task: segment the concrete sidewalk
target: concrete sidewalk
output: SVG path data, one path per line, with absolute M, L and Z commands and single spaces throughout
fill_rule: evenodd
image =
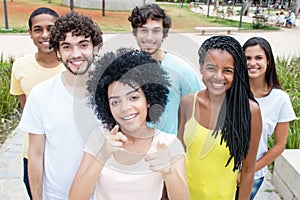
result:
M 23 139 L 23 135 L 21 131 L 15 131 L 6 141 L 0 148 L 0 200 L 29 200 L 26 190 L 22 180 L 23 178 L 23 168 L 21 154 Z M 281 200 L 280 196 L 277 193 L 274 187 L 271 183 L 271 173 L 269 173 L 264 182 L 260 190 L 255 199 L 256 200 Z

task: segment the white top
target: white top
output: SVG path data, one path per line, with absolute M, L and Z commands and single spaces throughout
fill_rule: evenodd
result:
M 149 169 L 149 163 L 145 161 L 145 155 L 142 155 L 136 163 L 129 165 L 120 164 L 113 156 L 107 160 L 97 182 L 95 192 L 95 200 L 122 200 L 126 199 L 135 200 L 160 200 L 161 198 L 163 187 L 163 178 L 160 172 L 154 172 Z M 184 151 L 183 147 L 181 143 L 175 135 L 169 134 L 156 130 L 157 134 L 155 134 L 153 141 L 151 146 L 162 140 L 166 143 L 170 152 L 172 162 L 176 162 L 177 159 L 182 155 L 184 155 Z M 91 150 L 97 152 L 97 150 L 91 148 L 87 150 L 90 154 L 95 155 L 95 153 L 91 153 Z M 103 139 L 98 138 L 97 141 L 101 141 Z M 95 137 L 91 140 L 96 140 Z M 104 142 L 99 142 L 102 144 Z M 98 148 L 100 148 L 101 144 Z M 93 143 L 93 142 L 89 139 Z
M 296 24 L 295 23 L 296 18 L 294 12 L 291 12 L 290 17 L 289 15 L 289 20 L 292 24 Z
M 73 112 L 73 98 L 63 85 L 61 74 L 60 74 L 34 87 L 33 88 L 25 106 L 19 127 L 24 131 L 35 134 L 45 134 L 46 138 L 44 157 L 43 197 L 44 200 L 68 199 L 68 194 L 70 187 L 83 155 L 83 146 L 79 138 Z
M 284 14 L 280 14 L 278 20 L 279 25 L 280 24 L 284 24 L 286 20 L 285 17 L 285 15 Z
M 267 96 L 260 98 L 256 98 L 260 106 L 263 127 L 262 128 L 262 132 L 259 146 L 257 154 L 256 160 L 259 160 L 268 150 L 268 137 L 271 137 L 278 122 L 288 122 L 296 119 L 296 117 L 289 97 L 287 93 L 282 90 L 273 88 Z M 267 166 L 255 173 L 255 179 L 262 177 L 267 173 L 268 168 Z

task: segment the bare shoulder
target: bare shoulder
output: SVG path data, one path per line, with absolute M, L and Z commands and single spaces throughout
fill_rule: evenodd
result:
M 187 94 L 182 97 L 180 103 L 179 110 L 180 116 L 183 118 L 181 119 L 186 119 L 190 118 L 193 108 L 194 100 L 195 93 L 189 93 L 191 94 Z
M 181 98 L 181 102 L 180 103 L 182 106 L 187 105 L 188 105 L 193 102 L 195 93 L 190 93 L 185 95 Z
M 252 114 L 258 114 L 259 113 L 260 115 L 260 108 L 258 103 L 254 101 L 249 99 L 249 103 L 250 109 Z

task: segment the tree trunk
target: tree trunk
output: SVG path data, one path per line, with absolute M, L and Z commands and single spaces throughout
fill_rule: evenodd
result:
M 74 10 L 74 1 L 72 0 L 70 0 L 70 11 L 73 12 Z
M 102 16 L 105 16 L 105 0 L 102 0 Z

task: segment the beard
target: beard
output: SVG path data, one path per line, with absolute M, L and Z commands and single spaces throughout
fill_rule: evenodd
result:
M 68 71 L 72 73 L 74 75 L 82 75 L 86 73 L 90 68 L 93 62 L 94 58 L 94 56 L 91 58 L 84 58 L 83 60 L 85 61 L 86 65 L 87 66 L 82 66 L 76 71 L 72 70 L 72 69 L 69 65 L 70 61 L 75 60 L 73 59 L 67 59 L 66 61 L 62 61 L 62 62 Z

